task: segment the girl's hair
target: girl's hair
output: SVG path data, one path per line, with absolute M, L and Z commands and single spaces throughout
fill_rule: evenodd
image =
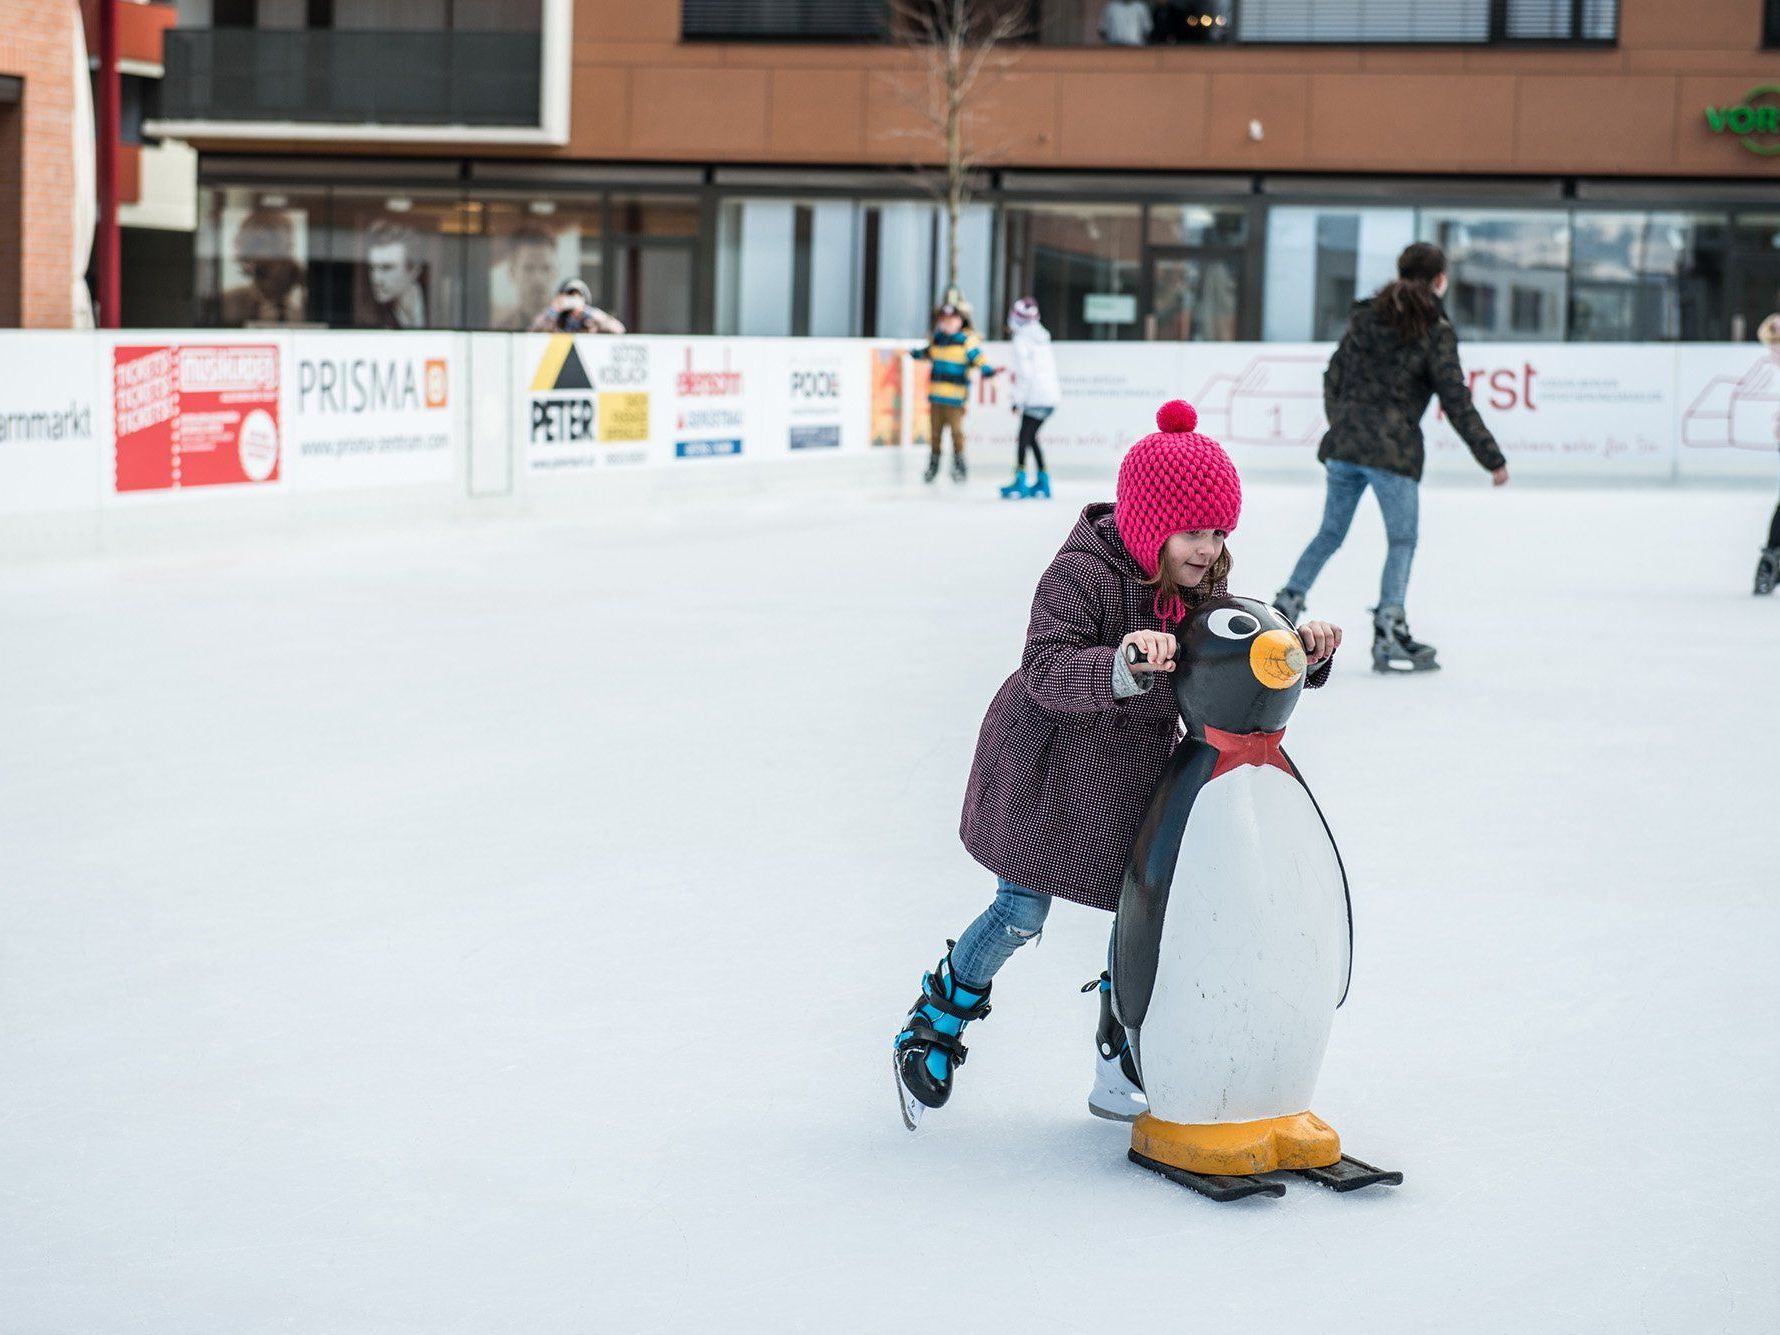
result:
M 1405 344 L 1421 338 L 1439 318 L 1440 308 L 1432 287 L 1435 280 L 1446 271 L 1445 256 L 1439 247 L 1427 242 L 1414 242 L 1402 251 L 1397 262 L 1399 278 L 1381 287 L 1372 299 L 1374 308 Z
M 1159 611 L 1170 609 L 1177 603 L 1184 610 L 1209 598 L 1217 584 L 1227 580 L 1232 564 L 1231 552 L 1225 545 L 1199 584 L 1188 590 L 1182 590 L 1175 581 L 1173 575 L 1158 553 L 1158 575 L 1143 582 L 1156 590 L 1154 604 Z

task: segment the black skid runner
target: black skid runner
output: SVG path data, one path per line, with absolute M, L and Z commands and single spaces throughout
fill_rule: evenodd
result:
M 1260 1176 L 1210 1175 L 1191 1172 L 1147 1158 L 1133 1149 L 1128 1151 L 1129 1160 L 1215 1201 L 1225 1202 L 1257 1195 L 1277 1197 L 1286 1195 L 1285 1183 Z M 1338 1192 L 1347 1192 L 1374 1185 L 1399 1185 L 1403 1180 L 1402 1172 L 1380 1169 L 1345 1155 L 1337 1163 L 1325 1168 L 1290 1170 L 1293 1174 Z

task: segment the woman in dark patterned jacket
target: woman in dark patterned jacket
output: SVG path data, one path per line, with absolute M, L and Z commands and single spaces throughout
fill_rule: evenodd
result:
M 1307 593 L 1326 562 L 1343 543 L 1362 493 L 1370 486 L 1377 497 L 1385 524 L 1388 546 L 1374 622 L 1373 662 L 1377 671 L 1438 669 L 1434 648 L 1410 637 L 1404 607 L 1418 531 L 1419 485 L 1425 456 L 1420 423 L 1431 396 L 1437 395 L 1455 429 L 1498 487 L 1509 481 L 1505 458 L 1475 408 L 1457 353 L 1457 336 L 1439 301 L 1447 289 L 1446 258 L 1437 246 L 1417 241 L 1398 256 L 1398 279 L 1355 307 L 1347 329 L 1324 375 L 1324 402 L 1328 428 L 1317 455 L 1326 468 L 1326 499 L 1322 523 L 1274 603 L 1294 623 L 1302 616 Z
M 965 1050 L 957 1039 L 965 1024 L 987 1014 L 991 978 L 1021 945 L 1039 935 L 1054 896 L 1106 911 L 1115 910 L 1132 839 L 1178 737 L 1179 717 L 1171 689 L 1150 687 L 1156 673 L 1172 672 L 1177 644 L 1173 630 L 1205 599 L 1224 594 L 1231 561 L 1224 540 L 1239 518 L 1242 492 L 1235 468 L 1217 441 L 1195 433 L 1196 412 L 1177 400 L 1158 412 L 1159 431 L 1134 444 L 1120 467 L 1116 504 L 1089 505 L 1037 586 L 1020 668 L 1000 688 L 982 724 L 963 808 L 960 833 L 970 854 L 998 877 L 996 897 L 922 981 L 922 992 L 893 1043 L 905 1122 L 913 1129 L 923 1109 L 944 1105 Z M 1310 664 L 1308 686 L 1322 686 L 1341 632 L 1325 622 L 1308 622 L 1298 629 Z M 1123 651 L 1134 644 L 1153 669 L 1132 672 Z

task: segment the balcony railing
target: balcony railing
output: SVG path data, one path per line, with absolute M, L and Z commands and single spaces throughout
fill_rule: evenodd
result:
M 538 32 L 273 30 L 233 29 L 176 29 L 166 33 L 162 112 L 169 120 L 284 121 L 398 125 L 533 126 L 539 125 L 541 38 Z

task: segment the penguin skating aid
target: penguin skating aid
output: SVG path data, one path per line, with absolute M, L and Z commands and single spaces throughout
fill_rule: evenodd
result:
M 1216 1200 L 1284 1193 L 1260 1174 L 1290 1171 L 1339 1191 L 1402 1179 L 1342 1154 L 1338 1133 L 1309 1110 L 1335 1010 L 1345 996 L 1351 964 L 1351 926 L 1345 873 L 1322 813 L 1279 743 L 1304 681 L 1306 656 L 1290 621 L 1257 599 L 1224 598 L 1201 607 L 1183 628 L 1173 688 L 1188 735 L 1175 750 L 1136 837 L 1119 905 L 1112 969 L 1112 1007 L 1127 1032 L 1149 1107 L 1134 1123 L 1129 1159 Z

